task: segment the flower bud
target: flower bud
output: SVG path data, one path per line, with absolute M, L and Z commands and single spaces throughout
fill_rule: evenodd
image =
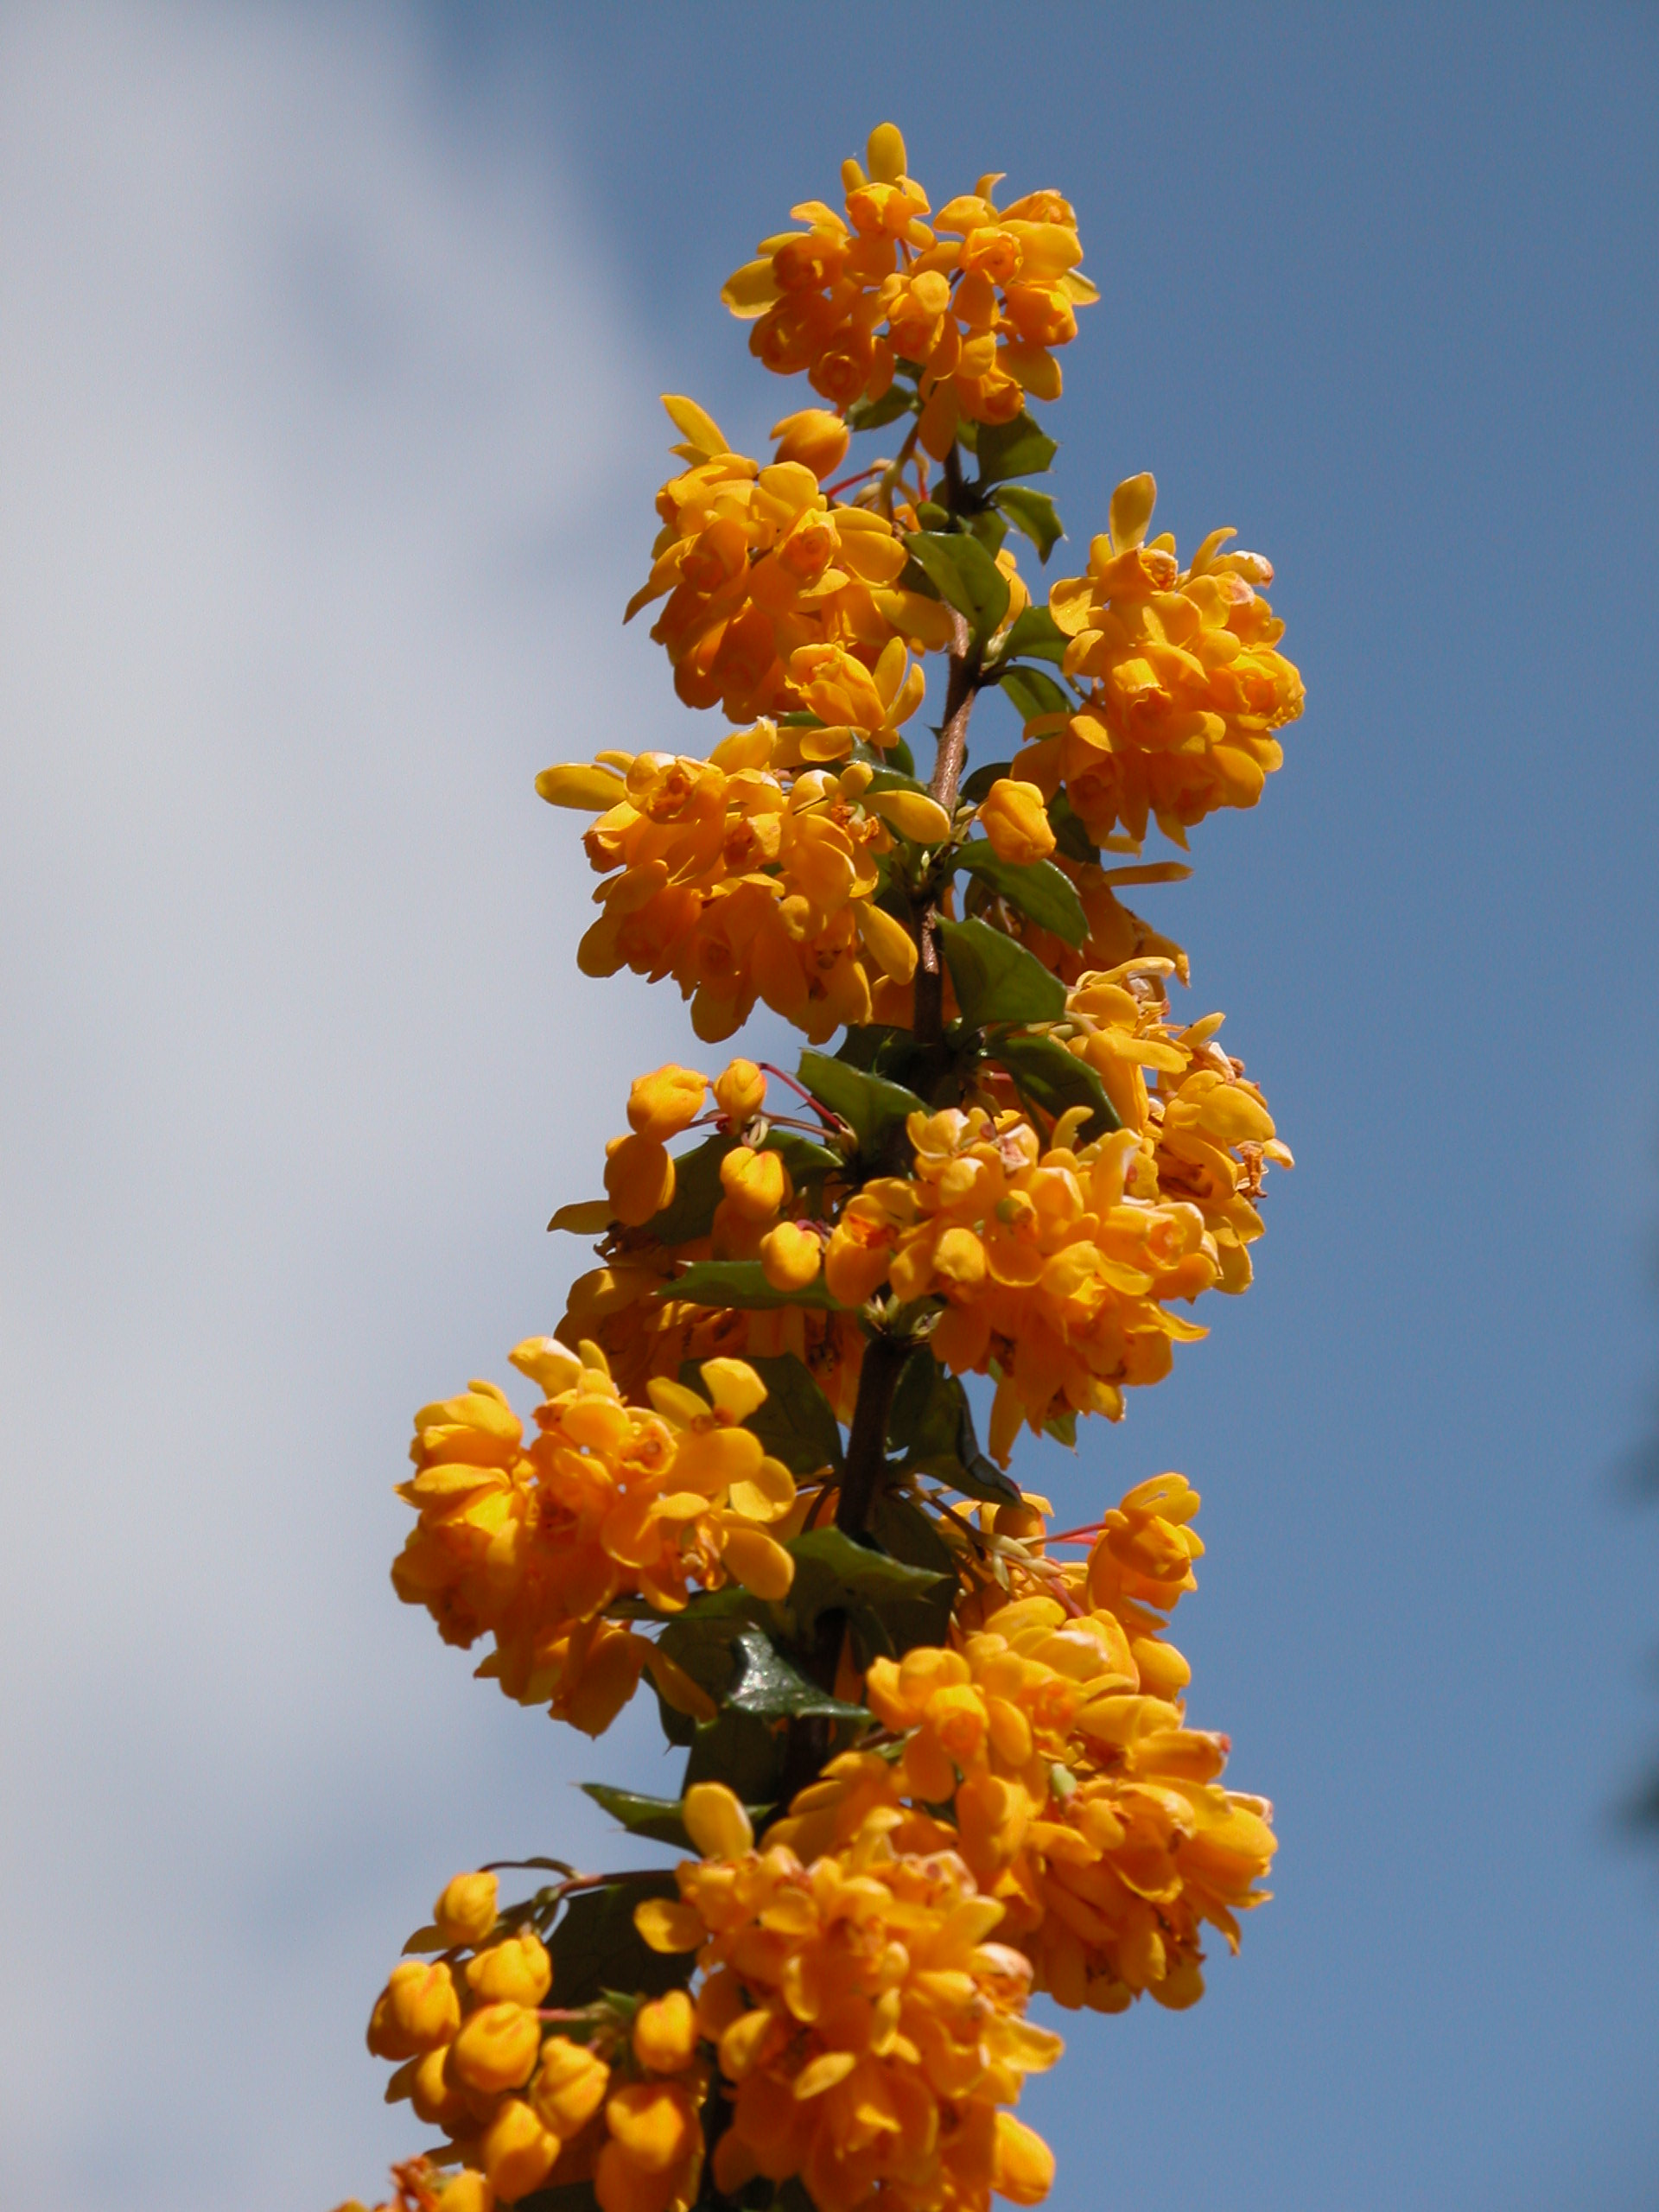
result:
M 630 1126 L 636 1135 L 662 1142 L 686 1129 L 702 1110 L 708 1079 L 700 1072 L 670 1063 L 652 1073 L 637 1077 L 631 1086 L 627 1111 Z
M 407 2058 L 448 2043 L 460 2022 L 460 2004 L 448 1966 L 410 1958 L 395 1967 L 372 2014 L 368 2034 L 369 2049 L 378 2056 L 397 2059 Z
M 449 2063 L 453 2075 L 469 2088 L 492 2093 L 517 2088 L 527 2081 L 535 2064 L 540 2044 L 540 2024 L 533 2012 L 516 2003 L 499 2002 L 485 2005 L 468 2018 L 454 2037 Z
M 410 2089 L 410 2102 L 418 2118 L 429 2125 L 450 2128 L 467 2119 L 468 2108 L 465 2097 L 449 2082 L 447 2075 L 448 2045 L 442 2045 L 422 2056 L 416 2064 Z
M 696 2139 L 696 2114 L 689 2095 L 679 2086 L 657 2082 L 637 2082 L 617 2090 L 607 2101 L 605 2117 L 613 2139 L 630 2165 L 645 2174 L 666 2173 L 689 2154 Z
M 721 1160 L 720 1176 L 728 1205 L 739 1219 L 756 1224 L 774 1218 L 786 1195 L 786 1174 L 781 1157 L 776 1152 L 759 1152 L 740 1144 Z
M 499 1882 L 493 1872 L 463 1872 L 453 1877 L 433 1907 L 433 1921 L 446 1947 L 479 1944 L 490 1934 L 497 1919 Z
M 524 1928 L 469 1961 L 465 1970 L 467 1984 L 479 1998 L 490 2001 L 505 2001 L 529 2006 L 538 2005 L 551 1986 L 552 1971 L 549 1953 L 531 1929 Z
M 493 2190 L 509 2203 L 538 2188 L 552 2169 L 562 2147 L 559 2137 L 548 2130 L 526 2102 L 512 2097 L 502 2105 L 482 2139 L 481 2150 L 486 2173 Z
M 1014 864 L 1027 864 L 1045 859 L 1055 849 L 1056 841 L 1041 791 L 1034 785 L 1006 778 L 997 779 L 979 810 L 978 819 L 999 857 Z
M 734 1128 L 742 1128 L 761 1110 L 766 1093 L 766 1078 L 759 1066 L 752 1061 L 740 1058 L 732 1060 L 712 1086 L 720 1111 Z
M 485 2175 L 467 2168 L 440 2187 L 435 2201 L 438 2212 L 494 2212 L 495 2192 Z
M 778 441 L 774 461 L 795 462 L 808 467 L 821 484 L 838 468 L 848 453 L 850 435 L 846 424 L 831 410 L 808 408 L 786 416 L 772 426 L 770 435 Z
M 677 2073 L 690 2065 L 696 2053 L 697 2030 L 690 1999 L 683 1990 L 675 1990 L 643 2005 L 635 2018 L 632 2037 L 634 2052 L 641 2065 L 654 2073 L 665 2074 Z
M 1054 2156 L 1045 2140 L 1005 2110 L 996 2113 L 992 2187 L 1016 2204 L 1027 2207 L 1041 2202 L 1052 2188 L 1055 2170 Z
M 609 1141 L 607 1147 L 605 1186 L 620 1220 L 626 1226 L 641 1227 L 671 1202 L 675 1187 L 675 1164 L 660 1141 L 637 1134 Z
M 531 2101 L 546 2127 L 566 2139 L 578 2133 L 597 2111 L 609 2088 L 610 2069 L 591 2050 L 562 2036 L 553 2036 L 543 2046 L 541 2063 L 530 2093 Z
M 696 1783 L 685 1793 L 682 1816 L 693 1844 L 703 1857 L 741 1858 L 753 1847 L 753 1830 L 746 1809 L 734 1793 L 725 1784 L 713 1782 Z
M 817 1234 L 795 1224 L 786 1222 L 779 1224 L 760 1241 L 760 1255 L 766 1280 L 773 1288 L 785 1291 L 802 1289 L 817 1279 L 822 1265 L 823 1246 Z

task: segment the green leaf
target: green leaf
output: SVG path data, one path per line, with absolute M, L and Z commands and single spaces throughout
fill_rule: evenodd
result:
M 675 1195 L 669 1204 L 646 1224 L 648 1233 L 664 1245 L 679 1245 L 709 1235 L 715 1211 L 723 1193 L 719 1173 L 721 1162 L 738 1141 L 734 1137 L 718 1133 L 675 1160 Z
M 988 839 L 976 839 L 956 851 L 950 865 L 967 869 L 991 886 L 998 894 L 1028 917 L 1074 947 L 1082 945 L 1088 934 L 1088 921 L 1078 894 L 1069 878 L 1049 860 L 1020 864 L 1000 856 Z
M 709 1261 L 692 1263 L 652 1294 L 657 1300 L 681 1300 L 708 1308 L 761 1310 L 786 1306 L 799 1306 L 824 1310 L 841 1310 L 822 1280 L 794 1291 L 778 1291 L 767 1280 L 760 1261 Z
M 810 1530 L 790 1541 L 785 1546 L 796 1560 L 796 1577 L 787 1601 L 803 1631 L 808 1631 L 825 1609 L 847 1610 L 861 1604 L 880 1612 L 894 1605 L 934 1599 L 939 1573 L 907 1564 L 832 1527 Z
M 995 781 L 1012 774 L 1012 761 L 999 761 L 982 764 L 961 785 L 958 796 L 963 802 L 978 804 L 987 798 Z
M 977 436 L 978 485 L 984 486 L 1047 472 L 1058 448 L 1057 442 L 1048 436 L 1028 414 L 1023 411 L 1007 423 L 980 425 Z
M 798 1475 L 815 1474 L 827 1465 L 839 1471 L 844 1461 L 841 1432 L 831 1406 L 804 1363 L 792 1353 L 747 1358 L 766 1387 L 767 1397 L 743 1425 L 760 1440 L 765 1450 Z M 680 1380 L 692 1389 L 699 1388 L 697 1363 L 687 1361 L 681 1369 Z
M 760 1149 L 779 1154 L 798 1189 L 822 1182 L 825 1176 L 845 1166 L 843 1154 L 797 1132 L 770 1128 Z
M 925 1344 L 914 1352 L 900 1377 L 889 1421 L 888 1441 L 905 1453 L 900 1473 L 925 1472 L 962 1494 L 992 1503 L 1019 1503 L 1021 1494 L 1017 1485 L 980 1451 L 967 1394 L 959 1381 L 948 1376 Z
M 918 1645 L 947 1644 L 958 1583 L 955 1560 L 928 1513 L 912 1498 L 893 1488 L 883 1488 L 872 1511 L 872 1534 L 893 1557 L 934 1577 L 931 1586 L 906 1598 L 885 1602 L 880 1608 L 861 1606 L 849 1609 L 849 1620 L 861 1664 L 878 1654 L 896 1658 Z
M 1011 626 L 1005 650 L 1007 660 L 1024 657 L 1062 664 L 1069 640 L 1058 628 L 1046 606 L 1029 605 Z
M 1039 715 L 1071 713 L 1075 703 L 1059 684 L 1041 670 L 1019 666 L 1008 669 L 1000 679 L 1000 686 L 1026 722 Z
M 1053 499 L 1047 494 L 1024 486 L 1005 486 L 992 495 L 995 503 L 1013 525 L 1031 540 L 1039 551 L 1040 563 L 1045 564 L 1053 547 L 1065 534 Z
M 1098 866 L 1101 859 L 1100 850 L 1091 839 L 1081 819 L 1071 807 L 1064 791 L 1057 793 L 1047 810 L 1050 823 L 1055 832 L 1058 849 L 1069 858 L 1088 865 Z
M 876 400 L 857 402 L 849 408 L 845 417 L 849 429 L 855 433 L 883 427 L 912 410 L 917 401 L 914 391 L 895 384 Z
M 868 1728 L 870 1718 L 862 1707 L 836 1699 L 802 1675 L 776 1648 L 765 1630 L 753 1625 L 740 1627 L 730 1639 L 730 1650 L 737 1663 L 736 1678 L 724 1693 L 721 1711 L 714 1721 L 696 1725 L 683 1786 L 703 1780 L 722 1780 L 747 1803 L 775 1801 L 781 1783 L 789 1722 L 808 1719 L 831 1722 L 836 1750 Z
M 628 1833 L 690 1852 L 696 1851 L 683 1823 L 682 1798 L 659 1799 L 596 1783 L 583 1783 L 581 1789 Z M 757 1826 L 772 1808 L 763 1803 L 747 1808 Z
M 960 923 L 941 920 L 938 927 L 963 1021 L 974 1029 L 1003 1022 L 1020 1024 L 1055 1020 L 1065 1012 L 1065 988 L 1032 953 L 982 920 L 971 919 Z
M 1090 1141 L 1122 1126 L 1097 1073 L 1052 1038 L 1014 1034 L 996 1040 L 988 1055 L 1010 1073 L 1024 1103 L 1055 1119 L 1073 1106 L 1086 1105 L 1091 1109 L 1090 1119 L 1081 1126 L 1084 1141 Z
M 905 1087 L 813 1050 L 800 1055 L 799 1077 L 815 1098 L 852 1127 L 861 1153 L 873 1158 L 893 1130 L 902 1126 L 912 1112 L 926 1110 L 924 1100 Z
M 969 620 L 976 642 L 982 646 L 1006 616 L 1009 602 L 1009 586 L 989 552 L 973 537 L 964 532 L 918 532 L 909 534 L 903 541 L 912 559 L 934 584 L 941 597 Z
M 649 1949 L 633 1925 L 633 1908 L 651 1897 L 677 1897 L 678 1885 L 671 1872 L 639 1878 L 609 1883 L 599 1889 L 579 1892 L 568 1900 L 549 1943 L 558 2004 L 574 2009 L 593 2003 L 606 1989 L 656 1996 L 688 1981 L 694 1961 L 691 1956 L 664 1955 Z
M 995 557 L 1001 549 L 1007 537 L 1008 525 L 1007 520 L 992 508 L 987 507 L 970 516 L 967 526 L 971 535 Z

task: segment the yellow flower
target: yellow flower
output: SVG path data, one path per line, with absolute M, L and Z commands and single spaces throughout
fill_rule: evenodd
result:
M 433 1920 L 444 1945 L 476 1944 L 490 1933 L 496 1923 L 499 1888 L 498 1877 L 493 1872 L 461 1872 L 453 1877 L 434 1905 Z
M 404 2060 L 448 2044 L 460 2021 L 460 2003 L 448 1966 L 410 1958 L 396 1967 L 373 2010 L 367 2035 L 368 2048 L 375 2056 Z
M 831 505 L 810 467 L 790 459 L 763 467 L 731 451 L 715 424 L 690 401 L 669 396 L 664 404 L 688 441 L 677 449 L 689 465 L 658 494 L 663 527 L 654 544 L 652 575 L 628 603 L 626 619 L 666 596 L 651 634 L 668 652 L 680 699 L 696 709 L 721 702 L 736 721 L 798 704 L 787 671 L 791 655 L 803 645 L 839 642 L 874 661 L 896 634 L 906 637 L 915 594 L 894 590 L 907 556 L 889 521 L 866 507 Z
M 1001 2125 L 1027 2075 L 1052 2064 L 1061 2044 L 1023 2019 L 1030 1967 L 1020 1955 L 989 1938 L 1005 1915 L 952 1850 L 906 1848 L 902 1813 L 878 1807 L 843 1843 L 807 1864 L 786 1844 L 753 1849 L 741 1806 L 721 1785 L 707 1785 L 689 1824 L 712 1854 L 679 1866 L 680 1905 L 656 1899 L 635 1914 L 643 1936 L 658 1949 L 698 1949 L 697 2017 L 732 2089 L 732 2121 L 715 2148 L 715 2185 L 731 2196 L 759 2175 L 776 2183 L 798 2175 L 820 2212 L 852 2212 L 881 2192 L 917 2206 L 985 2206 L 991 2187 L 1012 2183 L 1021 2202 L 1039 2202 L 1045 2160 L 1038 2139 Z
M 1047 858 L 1055 849 L 1056 837 L 1049 821 L 1043 793 L 1033 785 L 1003 777 L 995 782 L 978 811 L 978 821 L 1000 858 L 1018 864 L 1027 864 Z
M 927 195 L 906 174 L 906 149 L 899 130 L 886 123 L 871 133 L 864 166 L 850 160 L 842 166 L 844 214 L 817 200 L 791 211 L 810 227 L 765 239 L 756 258 L 733 273 L 721 296 L 734 315 L 755 321 L 749 347 L 764 365 L 783 375 L 805 371 L 814 389 L 839 410 L 885 394 L 901 360 L 915 368 L 924 403 L 922 443 L 936 459 L 950 448 L 958 420 L 1003 423 L 1019 413 L 1026 397 L 1058 398 L 1062 377 L 1053 352 L 1076 334 L 1075 309 L 1099 296 L 1077 268 L 1083 256 L 1073 210 L 1056 192 L 1036 192 L 999 210 L 990 195 L 1001 179 L 993 174 L 942 208 L 931 229 Z
M 943 811 L 919 793 L 872 791 L 868 761 L 833 765 L 860 738 L 877 744 L 920 700 L 901 648 L 879 659 L 874 676 L 835 647 L 802 666 L 803 682 L 827 710 L 866 718 L 817 730 L 779 730 L 768 722 L 727 738 L 707 761 L 662 754 L 607 754 L 593 769 L 553 768 L 537 780 L 550 803 L 591 809 L 594 776 L 607 779 L 609 801 L 584 840 L 593 868 L 607 880 L 594 895 L 602 912 L 582 940 L 577 960 L 585 974 L 607 976 L 625 967 L 653 978 L 671 975 L 691 1005 L 694 1030 L 710 1042 L 731 1035 L 761 1001 L 821 1043 L 844 1023 L 909 1022 L 917 949 L 909 931 L 876 902 L 898 842 L 918 832 L 937 842 L 950 833 Z M 612 1192 L 635 1223 L 664 1174 L 659 1156 L 634 1148 L 613 1171 Z M 808 745 L 825 754 L 829 766 L 803 757 Z
M 1122 1127 L 1086 1145 L 1077 1139 L 1088 1110 L 1071 1109 L 1044 1139 L 1021 1108 L 949 1109 L 911 1116 L 912 1173 L 871 1179 L 844 1206 L 830 1233 L 823 1269 L 829 1290 L 844 1305 L 858 1306 L 887 1284 L 900 1300 L 945 1301 L 931 1341 L 936 1356 L 956 1372 L 996 1372 L 989 1448 L 1005 1463 L 1022 1420 L 1037 1431 L 1058 1411 L 1121 1415 L 1122 1388 L 1156 1382 L 1169 1370 L 1173 1344 L 1207 1332 L 1170 1310 L 1211 1288 L 1241 1292 L 1251 1281 L 1248 1246 L 1263 1230 L 1254 1202 L 1268 1161 L 1291 1164 L 1259 1091 L 1213 1042 L 1218 1015 L 1180 1031 L 1165 1026 L 1164 960 L 1081 977 L 1052 1034 L 1097 1073 Z M 987 1096 L 1007 1095 L 994 1070 L 981 1079 Z
M 539 2188 L 550 2173 L 561 2149 L 560 2139 L 547 2130 L 530 2106 L 519 2098 L 509 2098 L 503 2102 L 481 2139 L 484 2171 L 497 2196 L 508 2204 Z
M 702 1368 L 707 1399 L 665 1377 L 649 1383 L 650 1408 L 627 1403 L 594 1344 L 575 1355 L 549 1338 L 524 1343 L 512 1357 L 544 1390 L 531 1443 L 501 1393 L 488 1382 L 422 1410 L 412 1453 L 417 1472 L 399 1491 L 420 1517 L 392 1571 L 400 1597 L 429 1608 L 447 1640 L 466 1645 L 489 1633 L 496 1647 L 478 1669 L 522 1703 L 541 1703 L 591 1734 L 606 1728 L 647 1668 L 664 1698 L 707 1718 L 707 1700 L 648 1639 L 601 1617 L 619 1597 L 641 1597 L 664 1613 L 682 1608 L 692 1586 L 715 1587 L 733 1579 L 768 1599 L 787 1592 L 793 1561 L 766 1529 L 787 1516 L 796 1498 L 793 1478 L 741 1423 L 766 1396 L 754 1370 L 734 1360 L 711 1358 Z
M 1185 844 L 1187 830 L 1220 806 L 1253 806 L 1284 754 L 1273 732 L 1300 715 L 1305 694 L 1297 669 L 1275 650 L 1284 629 L 1259 589 L 1272 581 L 1272 566 L 1259 555 L 1223 550 L 1234 531 L 1212 531 L 1182 571 L 1170 536 L 1146 539 L 1156 491 L 1150 474 L 1120 484 L 1111 500 L 1111 532 L 1094 538 L 1086 575 L 1058 580 L 1050 590 L 1050 610 L 1068 639 L 1065 673 L 1087 682 L 1086 703 L 1074 715 L 1039 716 L 1027 727 L 1032 742 L 1015 761 L 1015 770 L 1052 796 L 1061 785 L 1095 843 L 1138 847 L 1151 817 L 1177 843 Z
M 835 472 L 846 457 L 851 436 L 846 425 L 837 415 L 823 409 L 808 409 L 791 414 L 773 425 L 769 434 L 777 442 L 774 462 L 791 462 L 808 467 L 820 483 Z

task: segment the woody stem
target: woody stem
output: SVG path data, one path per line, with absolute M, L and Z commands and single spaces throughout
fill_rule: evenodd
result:
M 866 1348 L 837 1503 L 836 1526 L 844 1532 L 856 1536 L 866 1533 L 885 1469 L 887 1421 L 899 1377 L 914 1346 L 906 1338 L 880 1333 L 872 1336 Z
M 966 759 L 968 728 L 977 686 L 978 666 L 966 620 L 952 610 L 953 632 L 944 721 L 941 725 L 930 793 L 949 814 L 954 815 L 958 788 Z M 914 987 L 913 1033 L 919 1045 L 938 1045 L 943 1031 L 943 968 L 937 924 L 937 904 L 931 895 L 919 917 L 918 966 Z

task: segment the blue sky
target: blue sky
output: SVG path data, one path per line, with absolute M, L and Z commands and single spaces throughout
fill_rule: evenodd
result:
M 1103 300 L 1068 355 L 1057 491 L 1079 549 L 1120 476 L 1149 467 L 1183 547 L 1224 522 L 1268 556 L 1310 702 L 1261 808 L 1205 826 L 1192 882 L 1147 895 L 1294 1144 L 1251 1294 L 1074 1461 L 1046 1446 L 1026 1474 L 1079 1510 L 1173 1465 L 1204 1491 L 1207 1560 L 1181 1623 L 1198 1720 L 1232 1732 L 1236 1777 L 1278 1802 L 1277 1895 L 1195 2013 L 1087 2022 L 1033 2103 L 1061 2155 L 1055 2212 L 1198 2190 L 1255 2208 L 1634 2208 L 1655 2192 L 1659 1871 L 1617 1837 L 1611 1810 L 1658 1732 L 1659 1529 L 1614 1479 L 1659 1389 L 1659 969 L 1652 591 L 1659 23 L 1640 9 L 790 9 L 187 10 L 15 8 L 0 22 L 0 563 L 6 1030 L 0 1250 L 17 1588 L 3 1622 L 4 1867 L 28 2008 L 0 2023 L 0 2131 L 20 2206 L 289 2206 L 366 2190 L 400 2133 L 359 2037 L 378 1975 L 452 1868 L 498 1850 L 607 1848 L 569 1781 L 662 1776 L 642 1726 L 587 1751 L 491 1694 L 385 1588 L 408 1412 L 553 1320 L 576 1255 L 541 1235 L 552 1201 L 586 1194 L 630 1073 L 688 1046 L 663 992 L 573 976 L 585 890 L 569 830 L 529 795 L 537 768 L 602 741 L 702 747 L 719 732 L 677 709 L 643 631 L 613 626 L 643 566 L 666 441 L 655 393 L 690 390 L 751 448 L 797 396 L 760 373 L 715 297 L 726 271 L 889 115 L 938 198 L 990 168 L 1072 196 Z M 93 1977 L 143 2037 L 95 2106 L 85 2087 Z

